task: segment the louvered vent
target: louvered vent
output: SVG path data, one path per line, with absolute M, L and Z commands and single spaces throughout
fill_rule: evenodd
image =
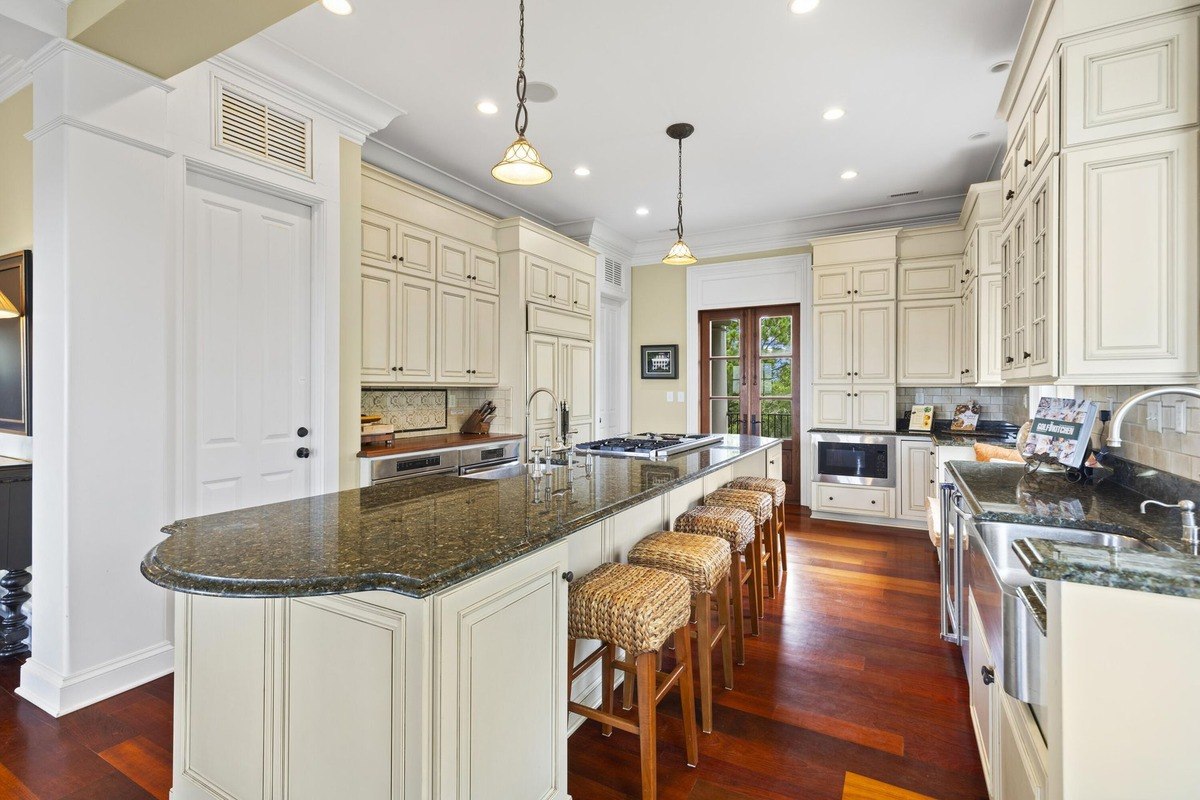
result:
M 623 265 L 611 258 L 606 257 L 604 268 L 604 282 L 617 289 L 623 289 L 624 278 Z
M 311 176 L 311 120 L 297 116 L 252 95 L 225 85 L 219 85 L 218 97 L 217 146 L 265 161 L 279 167 Z

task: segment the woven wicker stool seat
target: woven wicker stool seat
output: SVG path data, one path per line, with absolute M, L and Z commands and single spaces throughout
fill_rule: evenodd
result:
M 690 616 L 690 585 L 682 576 L 655 569 L 628 564 L 606 563 L 571 584 L 569 590 L 568 634 L 571 639 L 595 639 L 613 644 L 627 651 L 631 656 L 659 650 L 673 633 L 687 624 Z
M 761 525 L 767 522 L 771 517 L 774 505 L 773 495 L 767 493 L 742 489 L 720 488 L 708 494 L 704 499 L 704 505 L 709 506 L 721 506 L 741 509 L 750 513 L 754 518 L 756 524 Z
M 733 553 L 740 554 L 752 543 L 755 535 L 755 519 L 749 512 L 736 508 L 721 506 L 699 506 L 680 515 L 675 522 L 674 529 L 680 533 L 699 534 L 723 538 L 728 542 Z
M 744 489 L 769 493 L 773 495 L 775 506 L 773 512 L 771 538 L 770 544 L 774 584 L 779 585 L 782 581 L 782 573 L 787 571 L 786 526 L 785 505 L 787 486 L 783 480 L 770 478 L 745 476 L 733 479 L 725 484 L 726 488 Z
M 681 575 L 689 580 L 691 594 L 714 592 L 718 584 L 728 578 L 730 562 L 730 549 L 714 538 L 687 533 L 662 532 L 649 535 L 637 543 L 628 554 L 628 563 L 658 569 Z
M 724 488 L 749 490 L 768 493 L 772 495 L 775 506 L 783 505 L 786 497 L 786 483 L 782 480 L 766 478 L 744 476 L 733 479 L 726 483 Z
M 580 579 L 571 581 L 568 597 L 567 688 L 569 711 L 600 723 L 602 735 L 610 736 L 614 728 L 639 736 L 642 800 L 657 799 L 657 705 L 673 687 L 678 685 L 685 751 L 688 765 L 697 766 L 699 757 L 693 679 L 693 659 L 689 624 L 692 597 L 688 579 L 678 574 L 632 564 L 604 563 Z M 600 709 L 570 700 L 573 683 L 599 660 L 602 674 Z M 627 673 L 627 687 L 636 682 L 637 694 L 636 722 L 614 712 L 615 670 Z M 676 664 L 668 673 L 658 671 L 656 650 L 661 652 L 672 635 L 676 651 Z M 579 639 L 600 639 L 600 647 L 576 663 L 576 646 Z M 625 660 L 620 659 L 618 649 L 625 650 Z

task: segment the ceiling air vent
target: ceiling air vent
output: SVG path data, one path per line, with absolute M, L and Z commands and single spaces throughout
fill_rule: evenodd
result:
M 244 91 L 218 83 L 216 132 L 217 146 L 240 154 L 249 156 L 287 170 L 311 176 L 311 120 L 297 115 Z
M 911 197 L 919 194 L 919 191 L 909 191 L 889 195 L 889 197 L 894 199 L 897 198 Z
M 604 282 L 610 286 L 617 289 L 623 289 L 624 283 L 624 274 L 623 265 L 619 262 L 606 256 L 604 266 Z

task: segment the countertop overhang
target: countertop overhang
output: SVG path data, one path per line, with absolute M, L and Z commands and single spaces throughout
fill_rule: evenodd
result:
M 774 445 L 781 440 L 747 436 L 727 436 L 719 444 L 659 461 L 616 457 L 595 457 L 592 478 L 577 474 L 570 492 L 562 473 L 556 473 L 553 498 L 534 504 L 532 480 L 524 476 L 491 481 L 445 476 L 412 479 L 178 521 L 162 529 L 169 536 L 144 556 L 141 573 L 154 584 L 179 592 L 230 597 L 299 597 L 384 589 L 413 597 L 426 597 L 559 540 L 587 526 Z
M 1027 474 L 1023 464 L 952 461 L 946 466 L 975 520 L 1040 525 L 1119 533 L 1172 548 L 1167 551 L 1146 552 L 1033 538 L 1018 540 L 1012 548 L 1032 577 L 1186 597 L 1200 598 L 1200 557 L 1191 554 L 1182 539 L 1179 511 L 1154 508 L 1141 515 L 1140 504 L 1146 497 L 1111 481 L 1092 486 L 1068 482 L 1061 473 Z

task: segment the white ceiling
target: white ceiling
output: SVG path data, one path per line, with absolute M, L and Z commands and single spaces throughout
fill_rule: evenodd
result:
M 339 18 L 314 5 L 272 27 L 266 35 L 408 112 L 375 136 L 380 141 L 554 224 L 597 217 L 634 240 L 658 238 L 675 223 L 675 144 L 663 131 L 672 121 L 692 122 L 697 132 L 685 143 L 686 230 L 701 233 L 767 222 L 894 204 L 890 194 L 919 190 L 918 200 L 961 195 L 970 183 L 987 179 L 1005 135 L 995 113 L 1006 75 L 990 73 L 989 65 L 1012 57 L 1031 0 L 824 0 L 814 13 L 793 16 L 784 0 L 618 0 L 586 3 L 526 0 L 528 80 L 549 82 L 560 91 L 557 101 L 531 106 L 528 135 L 556 176 L 539 187 L 510 187 L 494 181 L 488 172 L 513 137 L 517 1 L 506 0 L 354 0 L 355 14 Z M 502 110 L 489 118 L 474 109 L 480 99 L 493 99 Z M 820 114 L 832 104 L 846 108 L 843 120 L 825 123 Z M 839 179 L 845 168 L 859 171 L 854 182 Z M 578 164 L 592 169 L 587 179 L 572 174 Z M 652 210 L 645 218 L 633 214 L 643 204 Z M 969 142 L 970 134 L 983 131 L 988 138 Z

